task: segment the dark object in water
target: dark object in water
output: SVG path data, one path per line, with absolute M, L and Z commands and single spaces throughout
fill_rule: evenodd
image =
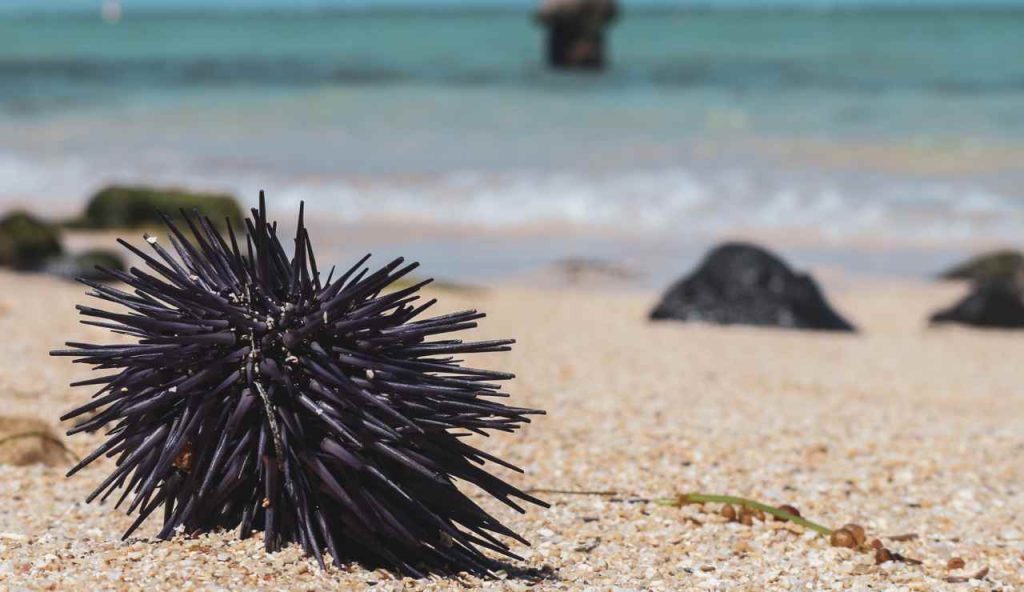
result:
M 5 266 L 24 271 L 34 271 L 43 267 L 47 260 L 61 255 L 62 249 L 59 230 L 55 225 L 47 223 L 24 211 L 15 211 L 0 219 L 0 266 Z
M 1002 278 L 974 284 L 969 294 L 960 301 L 951 307 L 933 314 L 931 318 L 931 323 L 958 323 L 977 327 L 1000 328 L 1024 328 L 1024 291 L 1018 279 Z
M 671 286 L 650 315 L 651 320 L 667 319 L 704 322 L 727 325 L 734 324 L 851 332 L 857 330 L 832 309 L 811 277 L 793 271 L 781 260 L 770 252 L 751 244 L 729 243 L 717 247 L 710 252 L 695 272 Z
M 90 198 L 82 218 L 71 223 L 72 227 L 97 229 L 120 228 L 157 227 L 164 223 L 158 212 L 168 212 L 200 210 L 213 220 L 218 228 L 223 228 L 223 221 L 228 218 L 234 223 L 240 223 L 243 218 L 242 210 L 233 196 L 225 194 L 201 193 L 172 188 L 129 186 L 111 186 L 103 189 Z
M 618 14 L 617 0 L 546 0 L 536 14 L 536 19 L 547 28 L 547 60 L 549 65 L 557 68 L 600 69 L 605 66 L 605 30 Z
M 940 279 L 953 280 L 968 280 L 976 282 L 985 282 L 991 280 L 1013 278 L 1024 275 L 1024 253 L 1011 250 L 999 250 L 979 255 L 940 274 Z
M 489 575 L 502 566 L 482 550 L 517 559 L 501 536 L 527 543 L 456 488 L 456 481 L 467 482 L 522 513 L 518 500 L 547 505 L 485 470 L 485 462 L 520 470 L 474 447 L 466 436 L 494 431 L 513 432 L 541 411 L 501 405 L 500 382 L 512 374 L 460 366 L 463 354 L 508 351 L 513 340 L 466 342 L 446 335 L 475 327 L 484 314 L 471 310 L 417 320 L 435 301 L 419 302 L 418 291 L 431 280 L 391 291 L 384 291 L 418 266 L 396 259 L 373 273 L 363 266 L 369 255 L 336 279 L 321 279 L 300 208 L 294 255 L 288 260 L 274 224 L 267 222 L 263 193 L 239 241 L 230 224 L 223 238 L 208 219 L 184 215 L 192 240 L 167 219 L 175 257 L 147 235 L 155 256 L 118 241 L 147 263 L 151 271 L 108 272 L 134 289 L 131 293 L 85 279 L 93 297 L 128 308 L 117 313 L 79 305 L 87 323 L 136 338 L 137 343 L 101 345 L 73 342 L 53 353 L 113 372 L 74 385 L 101 385 L 93 400 L 61 418 L 84 417 L 69 433 L 96 432 L 112 425 L 105 443 L 68 472 L 69 477 L 102 455 L 115 457 L 116 468 L 86 499 L 90 502 L 124 488 L 117 505 L 130 497 L 127 511 L 139 514 L 124 536 L 132 534 L 153 511 L 163 508 L 161 538 L 237 527 L 242 539 L 262 529 L 268 553 L 296 541 L 323 566 L 327 552 L 339 563 L 353 559 L 415 576 L 463 571 Z
M 110 281 L 110 277 L 103 269 L 125 271 L 125 265 L 121 256 L 116 252 L 104 249 L 95 249 L 76 254 L 69 254 L 49 259 L 42 269 L 47 273 L 67 279 L 86 279 L 96 281 Z

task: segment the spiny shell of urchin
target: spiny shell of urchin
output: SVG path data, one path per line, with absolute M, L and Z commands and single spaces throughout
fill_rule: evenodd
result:
M 417 302 L 421 284 L 386 290 L 417 266 L 398 259 L 371 273 L 364 265 L 368 256 L 337 278 L 321 280 L 301 211 L 291 259 L 268 221 L 262 191 L 259 208 L 253 210 L 240 243 L 228 220 L 226 238 L 207 219 L 182 212 L 189 235 L 165 217 L 175 256 L 147 235 L 153 255 L 119 241 L 147 264 L 149 270 L 103 271 L 128 289 L 83 280 L 95 297 L 126 309 L 115 312 L 79 305 L 84 323 L 129 336 L 134 343 L 102 345 L 70 342 L 52 355 L 71 356 L 108 373 L 72 386 L 101 385 L 92 400 L 61 418 L 83 418 L 68 434 L 109 429 L 105 442 L 69 471 L 70 476 L 102 456 L 116 458 L 114 471 L 86 498 L 90 502 L 122 489 L 116 508 L 130 497 L 127 512 L 138 514 L 126 538 L 153 512 L 163 507 L 161 538 L 235 528 L 242 539 L 262 530 L 268 553 L 296 541 L 323 566 L 326 553 L 337 563 L 355 560 L 416 576 L 463 571 L 488 574 L 501 564 L 482 550 L 517 559 L 502 537 L 527 543 L 455 487 L 458 479 L 523 512 L 514 499 L 547 505 L 487 471 L 486 462 L 521 470 L 473 446 L 467 436 L 495 431 L 513 432 L 540 411 L 507 406 L 493 400 L 510 374 L 460 366 L 462 354 L 508 351 L 512 340 L 472 342 L 434 337 L 475 327 L 482 313 L 467 311 L 418 320 L 435 301 Z

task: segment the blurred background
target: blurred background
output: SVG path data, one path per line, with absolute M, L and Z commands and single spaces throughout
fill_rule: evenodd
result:
M 688 267 L 711 243 L 737 237 L 763 242 L 803 264 L 871 275 L 929 274 L 977 250 L 1019 243 L 1024 223 L 1024 1 L 926 0 L 625 0 L 580 8 L 570 0 L 543 5 L 532 0 L 203 0 L 1 0 L 0 5 L 0 209 L 26 208 L 50 219 L 71 219 L 99 190 L 112 185 L 140 185 L 233 194 L 247 208 L 265 188 L 275 217 L 288 222 L 303 199 L 330 258 L 369 249 L 383 255 L 408 254 L 427 263 L 427 273 L 455 281 L 531 278 L 588 271 L 659 286 Z M 552 64 L 554 29 L 574 18 L 585 24 L 569 25 L 568 63 Z

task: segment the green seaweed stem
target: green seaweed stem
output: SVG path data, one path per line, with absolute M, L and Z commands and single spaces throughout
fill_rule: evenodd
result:
M 685 504 L 716 503 L 731 504 L 758 510 L 782 520 L 787 521 L 812 530 L 823 536 L 828 536 L 832 533 L 832 529 L 820 524 L 769 505 L 751 499 L 728 495 L 695 493 L 680 494 L 673 498 L 663 498 L 655 500 L 656 504 L 676 507 L 680 507 Z

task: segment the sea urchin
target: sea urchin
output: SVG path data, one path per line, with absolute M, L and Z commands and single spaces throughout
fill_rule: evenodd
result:
M 103 455 L 116 459 L 116 469 L 87 497 L 87 502 L 123 489 L 116 507 L 131 496 L 127 512 L 138 512 L 126 538 L 160 507 L 165 511 L 160 538 L 238 527 L 241 539 L 263 530 L 268 553 L 296 541 L 323 566 L 326 552 L 338 563 L 351 559 L 392 568 L 410 575 L 464 571 L 488 574 L 500 565 L 483 549 L 516 559 L 501 536 L 527 543 L 456 488 L 456 480 L 468 483 L 522 512 L 515 499 L 546 505 L 487 471 L 485 462 L 520 469 L 472 446 L 466 437 L 494 430 L 512 432 L 540 411 L 506 406 L 490 398 L 505 396 L 496 382 L 512 378 L 512 374 L 460 366 L 462 354 L 507 351 L 513 340 L 469 342 L 433 337 L 473 328 L 484 315 L 472 310 L 417 320 L 436 301 L 418 302 L 417 291 L 430 280 L 399 289 L 394 283 L 418 266 L 398 259 L 371 273 L 364 265 L 368 255 L 338 278 L 321 281 L 300 206 L 294 254 L 289 261 L 273 223 L 268 223 L 262 191 L 240 246 L 229 220 L 225 239 L 207 218 L 182 212 L 191 238 L 165 216 L 175 257 L 146 235 L 155 257 L 119 240 L 150 269 L 101 270 L 133 291 L 84 280 L 92 296 L 128 309 L 119 313 L 79 305 L 84 322 L 131 338 L 120 344 L 67 343 L 68 349 L 51 352 L 112 372 L 71 386 L 102 385 L 91 401 L 61 418 L 85 417 L 68 434 L 108 429 L 106 441 L 69 471 L 69 476 Z

